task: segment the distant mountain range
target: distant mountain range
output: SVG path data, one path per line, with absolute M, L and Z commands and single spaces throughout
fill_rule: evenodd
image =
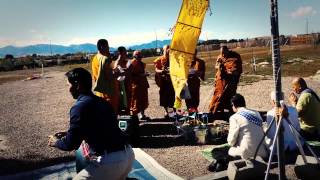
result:
M 147 43 L 146 43 L 139 45 L 129 46 L 129 48 L 136 50 L 146 49 L 157 48 L 155 47 L 160 48 L 164 47 L 163 46 L 171 43 L 171 40 L 156 40 L 158 41 L 154 41 Z
M 25 46 L 22 47 L 8 46 L 1 48 L 0 49 L 0 57 L 4 57 L 7 54 L 11 54 L 16 57 L 35 54 L 40 55 L 61 54 L 74 53 L 81 52 L 94 53 L 97 51 L 96 46 L 95 44 L 86 43 L 86 44 L 73 45 L 67 46 L 59 45 L 41 44 Z M 170 44 L 170 40 L 161 40 L 163 41 L 157 40 L 159 41 L 152 41 L 152 42 L 139 45 L 136 45 L 127 47 L 129 50 L 129 48 L 135 50 L 148 49 L 152 48 L 161 47 L 166 44 Z M 114 51 L 117 49 L 112 47 L 111 46 L 110 51 Z

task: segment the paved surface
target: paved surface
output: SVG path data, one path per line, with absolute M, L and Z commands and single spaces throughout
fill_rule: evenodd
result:
M 128 177 L 141 180 L 149 180 L 164 179 L 168 180 L 172 179 L 177 180 L 183 179 L 170 172 L 157 163 L 154 159 L 139 148 L 134 148 L 134 151 L 136 159 L 134 163 L 133 168 Z M 5 176 L 0 176 L 0 180 L 13 180 L 22 179 L 26 180 L 31 179 L 42 179 L 40 180 L 53 179 L 64 180 L 71 179 L 76 173 L 75 162 L 64 163 L 60 164 L 40 169 L 28 172 Z

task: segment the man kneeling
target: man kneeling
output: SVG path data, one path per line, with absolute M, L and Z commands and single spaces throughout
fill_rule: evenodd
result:
M 217 149 L 218 153 L 213 152 L 214 158 L 215 158 L 208 168 L 209 171 L 221 171 L 226 169 L 229 161 L 239 159 L 249 159 L 253 157 L 259 143 L 263 139 L 264 133 L 262 127 L 262 119 L 259 113 L 255 111 L 247 109 L 244 97 L 239 94 L 235 94 L 231 100 L 232 108 L 235 113 L 230 117 L 229 121 L 230 125 L 228 137 L 227 136 L 228 145 L 230 145 L 230 148 L 223 148 L 225 152 L 228 150 L 228 154 L 223 155 L 223 153 L 221 153 L 221 149 Z M 259 148 L 257 155 L 263 158 L 267 157 L 267 151 L 264 143 Z
M 103 99 L 94 95 L 91 90 L 92 86 L 92 81 L 90 73 L 86 70 L 82 68 L 76 68 L 66 73 L 69 85 L 69 90 L 74 99 L 78 99 L 70 111 L 70 127 L 66 134 L 61 138 L 56 135 L 49 136 L 49 146 L 57 148 L 61 150 L 68 151 L 76 150 L 81 146 L 83 155 L 89 162 L 88 166 L 77 174 L 73 179 L 125 179 L 130 171 L 134 160 L 134 154 L 130 145 L 127 145 L 127 141 L 125 136 L 118 126 L 118 122 L 115 114 L 110 104 Z

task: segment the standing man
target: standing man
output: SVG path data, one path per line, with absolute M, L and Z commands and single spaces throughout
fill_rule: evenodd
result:
M 292 82 L 292 91 L 294 91 L 290 94 L 289 99 L 292 105 L 296 107 L 298 114 L 300 122 L 301 128 L 301 134 L 305 139 L 310 140 L 319 140 L 320 138 L 320 100 L 318 96 L 312 89 L 308 88 L 306 83 L 304 79 L 300 77 L 299 78 L 295 78 Z
M 138 113 L 142 113 L 140 119 L 147 119 L 147 118 L 144 113 L 145 109 L 148 107 L 148 90 L 149 86 L 147 78 L 148 74 L 145 71 L 146 64 L 142 62 L 142 56 L 140 51 L 134 51 L 133 54 L 133 59 L 131 62 L 131 75 L 132 73 L 131 90 L 130 110 L 132 113 L 132 115 L 138 115 Z
M 200 83 L 201 79 L 203 81 L 205 77 L 205 62 L 197 57 L 197 51 L 196 49 L 194 56 L 193 60 L 192 60 L 190 68 L 187 82 L 191 97 L 191 99 L 186 99 L 185 101 L 189 112 L 198 112 L 198 108 L 200 99 Z
M 214 93 L 210 105 L 209 110 L 212 114 L 218 111 L 224 112 L 225 108 L 232 112 L 232 108 L 230 103 L 230 99 L 236 94 L 237 86 L 239 82 L 240 76 L 242 72 L 242 63 L 241 56 L 237 53 L 228 49 L 227 46 L 222 46 L 220 50 L 220 54 L 217 59 L 215 67 L 216 68 L 215 85 Z
M 107 101 L 112 105 L 113 109 L 116 113 L 118 113 L 119 103 L 119 89 L 118 84 L 116 81 L 116 76 L 111 65 L 112 61 L 110 57 L 109 47 L 108 42 L 106 39 L 100 39 L 97 43 L 97 47 L 98 51 L 97 55 L 94 56 L 92 60 L 92 78 L 95 84 L 94 85 L 95 94 L 100 97 L 101 97 Z
M 170 76 L 169 71 L 169 53 L 170 49 L 169 45 L 165 45 L 163 48 L 163 56 L 162 56 L 158 58 L 154 61 L 155 71 L 156 72 L 155 77 L 156 83 L 160 89 L 159 91 L 160 99 L 160 106 L 164 107 L 166 114 L 165 113 L 165 118 L 169 118 L 169 109 L 167 108 L 171 108 L 175 111 L 173 107 L 174 105 L 175 97 L 175 93 Z
M 130 115 L 130 107 L 131 101 L 130 103 L 131 97 L 131 61 L 127 59 L 127 51 L 125 47 L 121 46 L 118 49 L 118 58 L 114 64 L 114 68 L 115 70 L 120 72 L 121 76 L 118 78 L 118 82 L 120 90 L 120 113 L 124 115 Z
M 130 171 L 134 160 L 134 154 L 131 146 L 127 144 L 127 140 L 125 136 L 118 126 L 117 117 L 109 103 L 101 98 L 94 95 L 91 90 L 92 86 L 92 81 L 90 73 L 86 70 L 82 68 L 76 68 L 66 73 L 69 85 L 70 86 L 69 91 L 74 99 L 78 99 L 70 111 L 70 125 L 66 135 L 61 138 L 53 135 L 49 136 L 48 145 L 65 151 L 70 151 L 78 149 L 80 147 L 85 150 L 83 154 L 84 157 L 89 160 L 88 166 L 77 174 L 73 179 L 125 179 Z

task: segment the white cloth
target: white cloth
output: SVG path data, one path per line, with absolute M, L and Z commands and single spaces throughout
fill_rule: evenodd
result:
M 285 150 L 293 150 L 297 149 L 295 138 L 292 133 L 288 123 L 284 118 L 282 121 L 283 128 L 284 144 Z M 300 124 L 298 118 L 298 113 L 295 107 L 289 106 L 287 106 L 288 112 L 289 113 L 288 120 L 290 121 L 294 128 L 296 128 L 299 132 L 300 130 Z M 267 117 L 266 122 L 267 120 L 267 125 L 269 126 L 275 116 L 275 108 L 273 108 L 273 109 L 267 112 Z M 266 136 L 272 140 L 273 140 L 275 134 L 276 128 L 276 123 L 275 121 Z
M 228 143 L 231 147 L 228 152 L 230 156 L 241 156 L 241 158 L 246 159 L 253 157 L 257 147 L 262 138 L 263 138 L 264 134 L 262 127 L 250 122 L 243 116 L 239 114 L 235 113 L 235 114 L 231 116 L 229 120 L 230 126 L 228 137 L 227 139 Z M 245 111 L 257 117 L 262 120 L 261 116 L 260 115 L 257 111 L 250 110 L 243 107 L 238 109 L 238 112 Z M 260 148 L 257 155 L 263 157 L 263 158 L 267 156 L 267 153 L 265 143 L 263 143 L 260 147 Z
M 98 179 L 96 180 L 103 179 L 113 179 L 122 180 L 126 179 L 127 176 L 131 170 L 135 157 L 134 158 L 134 153 L 130 145 L 127 145 L 125 150 L 115 152 L 111 153 L 106 153 L 102 156 L 99 156 L 97 160 L 90 162 L 90 164 L 84 169 L 77 174 L 73 179 L 76 180 L 93 179 L 91 180 Z

